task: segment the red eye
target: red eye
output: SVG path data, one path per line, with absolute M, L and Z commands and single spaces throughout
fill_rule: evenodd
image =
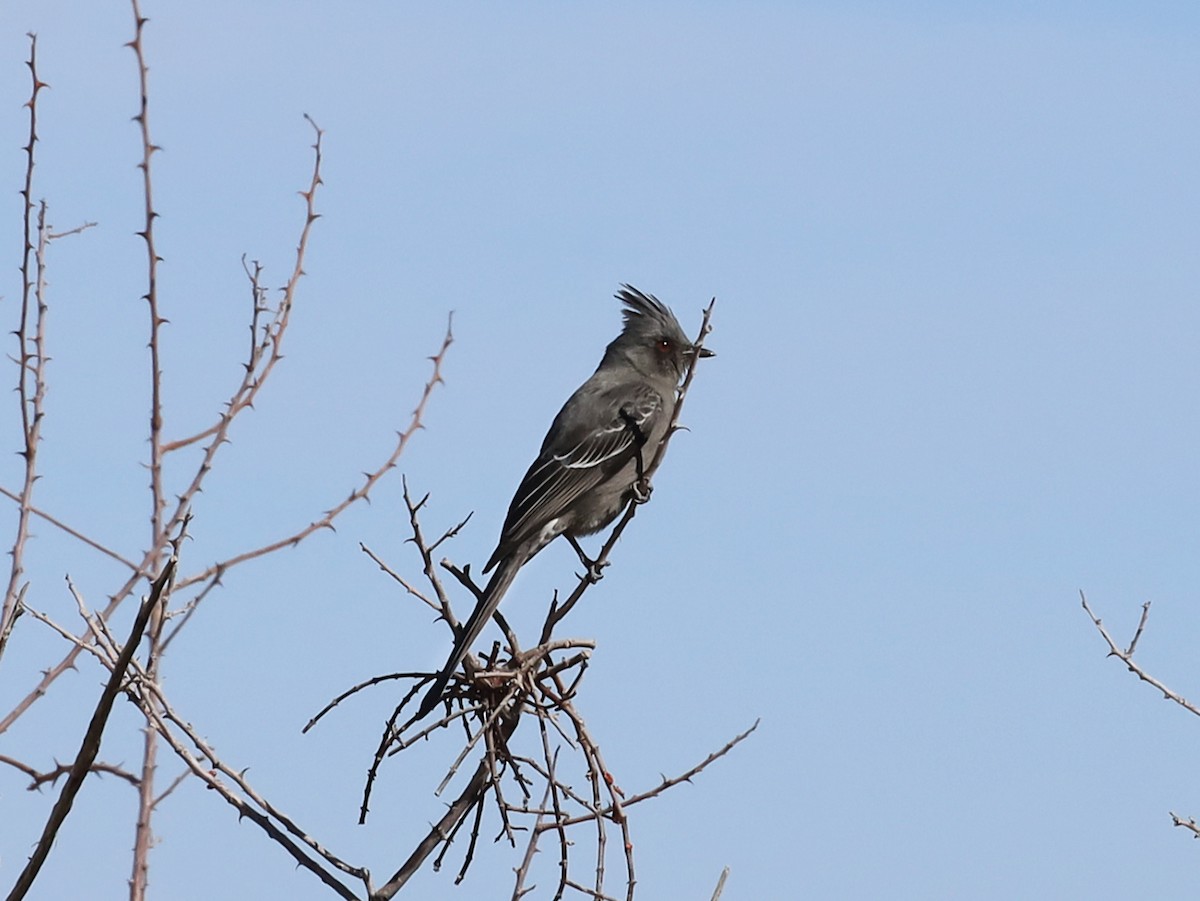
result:
M 660 353 L 668 353 L 672 348 L 672 344 L 670 340 L 666 339 L 661 339 L 657 346 Z

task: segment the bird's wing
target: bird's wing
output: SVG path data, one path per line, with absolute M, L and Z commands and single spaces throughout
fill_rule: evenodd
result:
M 627 385 L 594 398 L 595 405 L 605 412 L 598 423 L 566 429 L 559 439 L 545 446 L 524 477 L 513 498 L 498 547 L 489 566 L 566 511 L 582 495 L 611 477 L 622 468 L 654 429 L 658 418 L 663 415 L 664 401 L 658 392 L 645 384 L 630 389 Z

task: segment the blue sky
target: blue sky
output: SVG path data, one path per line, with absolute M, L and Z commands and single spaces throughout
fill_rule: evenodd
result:
M 691 332 L 714 294 L 714 359 L 701 370 L 655 492 L 568 629 L 598 640 L 584 704 L 611 768 L 630 792 L 689 766 L 761 717 L 759 732 L 697 779 L 637 812 L 639 897 L 708 899 L 723 865 L 732 868 L 724 898 L 1174 898 L 1196 886 L 1198 848 L 1167 814 L 1200 815 L 1194 722 L 1121 669 L 1078 607 L 1081 588 L 1119 640 L 1129 640 L 1143 601 L 1154 602 L 1141 662 L 1184 695 L 1197 694 L 1197 344 L 1200 337 L 1200 7 L 1183 3 L 426 4 L 209 3 L 188 8 L 146 2 L 161 269 L 169 435 L 206 426 L 240 375 L 248 307 L 240 256 L 263 261 L 271 284 L 283 284 L 291 262 L 311 162 L 307 112 L 326 130 L 324 188 L 285 360 L 252 414 L 242 419 L 198 506 L 185 571 L 293 531 L 339 500 L 385 456 L 411 411 L 452 309 L 456 340 L 422 432 L 399 465 L 417 491 L 430 493 L 429 528 L 476 516 L 447 553 L 477 568 L 490 554 L 510 496 L 559 404 L 589 374 L 620 323 L 613 292 L 625 281 L 664 298 Z M 231 573 L 171 652 L 164 678 L 175 703 L 254 783 L 347 858 L 387 871 L 443 808 L 432 792 L 447 745 L 386 768 L 367 828 L 355 826 L 358 786 L 394 697 L 382 688 L 305 737 L 298 729 L 335 692 L 371 674 L 438 664 L 445 636 L 359 552 L 361 541 L 414 576 L 397 474 L 327 535 Z M 15 3 L 0 13 L 0 239 L 4 332 L 15 325 L 28 31 L 37 31 L 42 79 L 38 189 L 59 229 L 95 219 L 99 227 L 54 246 L 50 282 L 51 385 L 37 502 L 134 557 L 147 538 L 144 266 L 139 217 L 131 16 L 124 4 Z M 197 784 L 187 783 L 161 812 L 150 881 L 159 898 L 326 898 L 325 890 Z M 125 784 L 89 782 L 33 897 L 98 897 L 123 897 L 136 800 Z M 86 663 L 0 740 L 0 752 L 43 762 L 71 755 L 102 674 Z M 68 573 L 97 607 L 121 571 L 42 525 L 29 549 L 30 602 L 69 622 Z M 51 803 L 0 768 L 0 884 L 10 884 Z M 553 588 L 571 585 L 572 551 L 554 545 L 533 562 L 504 606 L 514 624 L 533 629 Z M 57 640 L 26 619 L 0 669 L 0 716 L 29 690 Z M 486 848 L 462 889 L 446 873 L 424 877 L 414 897 L 506 898 L 513 857 Z M 101 757 L 137 760 L 137 717 L 119 706 Z M 19 457 L 5 455 L 0 483 L 19 485 Z M 15 397 L 4 442 L 17 450 Z

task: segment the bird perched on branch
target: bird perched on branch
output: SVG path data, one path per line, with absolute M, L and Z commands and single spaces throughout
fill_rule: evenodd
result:
M 497 546 L 483 572 L 495 570 L 466 623 L 458 633 L 452 653 L 424 697 L 417 717 L 426 716 L 437 704 L 452 675 L 496 609 L 520 568 L 557 536 L 565 534 L 589 570 L 594 567 L 575 539 L 595 533 L 610 524 L 635 495 L 646 491 L 645 476 L 667 434 L 676 403 L 676 388 L 693 358 L 714 355 L 708 350 L 691 344 L 671 311 L 655 297 L 625 285 L 616 296 L 624 305 L 624 326 L 620 335 L 609 344 L 595 373 L 568 399 L 551 424 L 539 454 L 523 478 L 513 498 Z

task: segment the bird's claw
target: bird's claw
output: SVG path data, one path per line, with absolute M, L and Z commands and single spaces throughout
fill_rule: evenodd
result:
M 632 491 L 632 498 L 635 503 L 640 505 L 649 502 L 653 488 L 652 484 L 647 480 L 643 480 L 634 483 Z
M 583 562 L 586 568 L 585 573 L 577 577 L 593 584 L 599 581 L 603 578 L 603 569 L 609 566 L 612 561 L 604 560 L 592 560 L 584 559 Z
M 567 533 L 566 537 L 586 570 L 585 575 L 577 575 L 582 580 L 591 583 L 598 582 L 603 576 L 602 569 L 610 564 L 608 560 L 593 560 L 587 556 L 582 547 L 574 537 Z

